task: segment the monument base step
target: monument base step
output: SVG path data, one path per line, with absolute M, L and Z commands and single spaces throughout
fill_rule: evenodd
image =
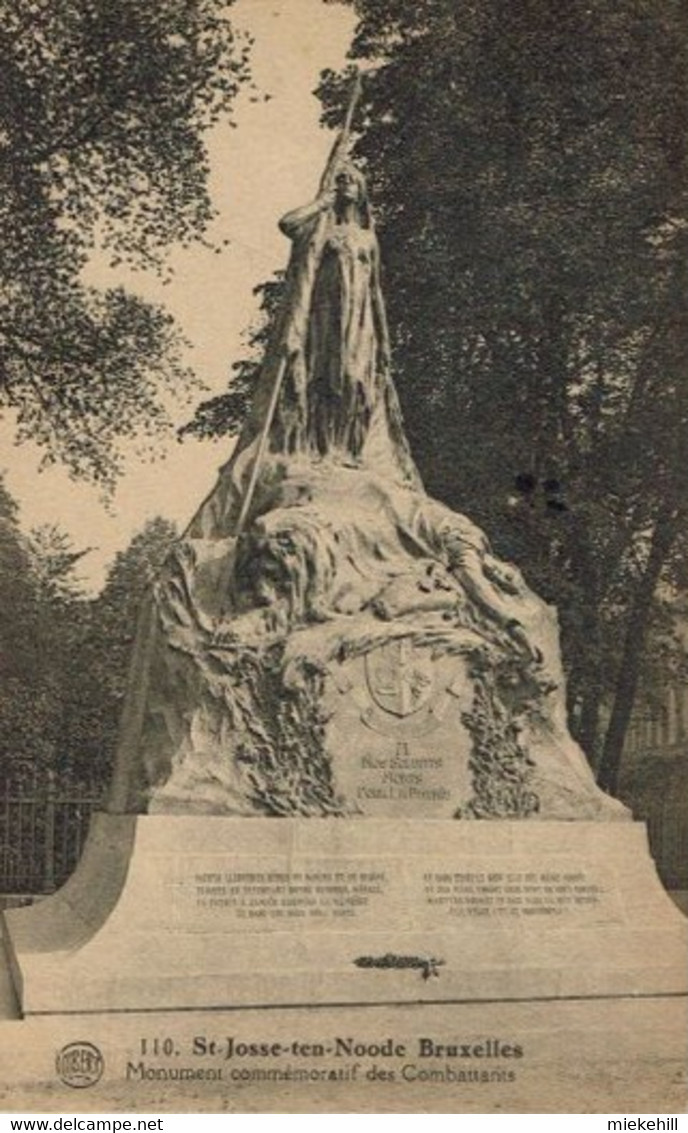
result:
M 641 823 L 363 819 L 258 819 L 176 816 L 123 816 L 98 814 L 76 873 L 58 893 L 34 906 L 5 913 L 5 936 L 23 1014 L 195 1009 L 288 1005 L 363 1004 L 675 995 L 688 992 L 688 924 L 662 888 L 648 850 L 645 828 Z

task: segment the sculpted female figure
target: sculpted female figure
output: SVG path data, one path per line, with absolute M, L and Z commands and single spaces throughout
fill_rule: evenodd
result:
M 295 260 L 306 261 L 312 252 L 317 255 L 303 340 L 296 345 L 303 353 L 302 363 L 306 389 L 305 430 L 307 447 L 320 456 L 335 452 L 355 460 L 360 456 L 377 402 L 383 394 L 389 371 L 389 340 L 380 280 L 378 247 L 371 221 L 365 179 L 348 161 L 336 168 L 333 187 L 324 189 L 312 203 L 288 213 L 280 222 L 280 228 L 294 243 Z
M 231 479 L 241 503 L 229 527 L 239 533 L 255 510 L 254 497 L 262 480 L 270 480 L 270 457 L 328 458 L 336 463 L 370 468 L 416 488 L 422 487 L 406 441 L 396 392 L 391 378 L 389 338 L 380 278 L 379 254 L 364 176 L 345 158 L 349 130 L 346 125 L 331 154 L 315 200 L 284 215 L 279 226 L 293 246 L 285 277 L 283 302 L 265 357 L 251 412 L 231 462 Z

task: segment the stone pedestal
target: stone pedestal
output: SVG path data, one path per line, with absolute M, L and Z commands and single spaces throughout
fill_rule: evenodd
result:
M 638 823 L 560 822 L 461 822 L 438 819 L 239 819 L 218 817 L 116 816 L 97 814 L 82 862 L 63 890 L 35 906 L 6 913 L 5 933 L 24 1014 L 277 1005 L 308 1005 L 675 995 L 686 992 L 687 923 L 661 888 L 648 851 L 644 826 Z

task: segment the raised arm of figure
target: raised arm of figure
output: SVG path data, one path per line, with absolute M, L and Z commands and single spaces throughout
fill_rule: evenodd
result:
M 305 224 L 319 216 L 333 206 L 335 198 L 335 189 L 328 189 L 319 193 L 314 201 L 290 211 L 279 220 L 279 228 L 290 239 L 297 237 Z

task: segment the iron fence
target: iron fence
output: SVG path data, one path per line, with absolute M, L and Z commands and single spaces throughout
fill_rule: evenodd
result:
M 0 790 L 0 894 L 35 895 L 52 892 L 65 882 L 76 866 L 87 834 L 91 813 L 102 804 L 103 792 L 97 785 L 66 779 L 58 779 L 53 772 L 4 783 Z

